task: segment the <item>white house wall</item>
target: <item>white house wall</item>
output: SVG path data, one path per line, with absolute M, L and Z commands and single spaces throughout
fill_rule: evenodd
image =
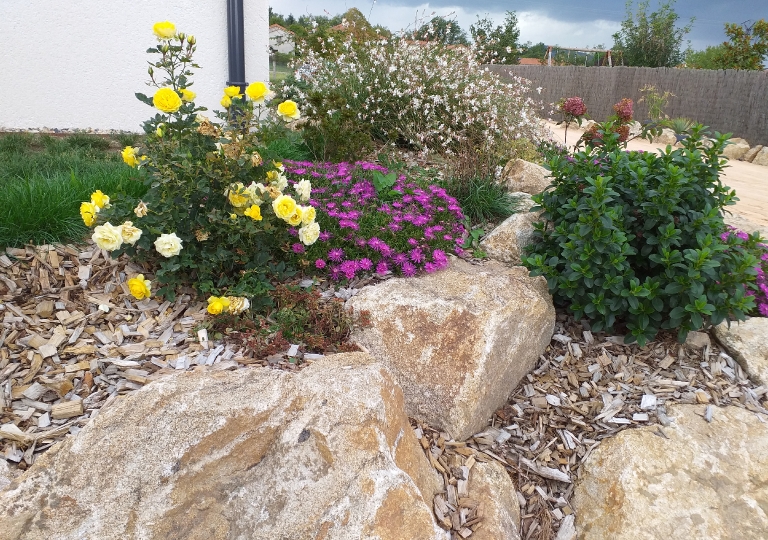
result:
M 142 122 L 155 112 L 134 97 L 135 91 L 151 95 L 155 89 L 144 85 L 148 78 L 146 49 L 157 42 L 151 30 L 155 22 L 169 20 L 176 24 L 177 30 L 197 37 L 196 62 L 202 67 L 194 74 L 192 90 L 197 93 L 196 103 L 210 109 L 217 108 L 228 78 L 227 23 L 227 0 L 65 0 L 0 0 L 0 128 L 86 128 L 140 131 Z M 246 76 L 248 82 L 268 79 L 268 0 L 244 0 Z

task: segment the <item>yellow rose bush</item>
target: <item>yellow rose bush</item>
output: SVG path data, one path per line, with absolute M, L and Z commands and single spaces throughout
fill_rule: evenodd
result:
M 153 110 L 143 125 L 144 139 L 141 145 L 124 147 L 122 154 L 125 165 L 139 169 L 148 190 L 141 200 L 98 192 L 79 207 L 85 225 L 93 227 L 92 240 L 115 257 L 124 254 L 154 268 L 153 291 L 142 275 L 130 279 L 127 287 L 137 300 L 153 294 L 173 300 L 179 286 L 192 286 L 209 298 L 208 313 L 237 315 L 248 309 L 261 310 L 271 302 L 268 292 L 279 282 L 292 275 L 290 249 L 297 241 L 314 242 L 320 233 L 315 209 L 307 204 L 312 189 L 308 181 L 291 188 L 279 159 L 259 138 L 259 127 L 266 122 L 279 127 L 301 116 L 296 104 L 270 105 L 271 91 L 264 82 L 222 88 L 222 110 L 211 113 L 197 105 L 192 76 L 197 41 L 166 21 L 152 27 L 158 42 L 149 48 L 149 84 L 153 91 L 135 96 Z

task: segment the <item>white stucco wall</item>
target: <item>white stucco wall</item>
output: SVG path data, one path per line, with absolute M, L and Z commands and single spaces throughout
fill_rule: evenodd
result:
M 135 91 L 153 95 L 154 88 L 146 86 L 148 55 L 145 50 L 156 43 L 151 27 L 155 22 L 169 20 L 181 31 L 197 37 L 196 61 L 202 68 L 194 72 L 192 89 L 197 95 L 196 103 L 210 109 L 217 108 L 228 74 L 226 0 L 27 0 L 0 0 L 0 128 L 86 128 L 140 131 L 142 122 L 154 114 L 153 109 L 134 98 Z M 246 81 L 268 80 L 268 0 L 244 0 Z

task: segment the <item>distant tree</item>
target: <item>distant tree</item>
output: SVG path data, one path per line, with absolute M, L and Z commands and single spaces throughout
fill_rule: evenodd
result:
M 519 30 L 517 17 L 515 11 L 507 11 L 502 25 L 497 25 L 494 29 L 492 21 L 487 17 L 479 18 L 477 22 L 470 26 L 470 31 L 473 41 L 478 52 L 478 60 L 482 63 L 517 64 L 520 53 L 518 49 Z
M 468 45 L 469 42 L 466 34 L 456 20 L 451 20 L 438 16 L 423 25 L 413 33 L 413 39 L 423 41 L 439 41 L 447 45 Z
M 761 19 L 751 25 L 743 24 L 726 23 L 725 32 L 730 41 L 722 44 L 724 51 L 721 60 L 721 67 L 729 69 L 760 70 L 764 69 L 763 59 L 768 53 L 768 21 Z
M 705 49 L 700 51 L 695 51 L 691 49 L 687 49 L 685 60 L 686 67 L 694 69 L 719 69 L 723 67 L 723 56 L 725 52 L 726 48 L 722 45 L 709 46 Z
M 689 24 L 681 28 L 676 26 L 679 17 L 672 7 L 675 0 L 670 0 L 661 4 L 658 10 L 648 14 L 649 0 L 639 0 L 636 14 L 632 12 L 633 1 L 629 0 L 626 5 L 627 9 L 627 17 L 621 24 L 621 30 L 613 35 L 614 43 L 613 50 L 622 54 L 625 65 L 652 67 L 672 67 L 682 63 L 684 55 L 681 49 L 684 37 L 691 30 L 694 19 L 692 18 Z
M 524 58 L 533 58 L 544 59 L 548 50 L 548 46 L 544 42 L 540 42 L 534 45 L 529 41 L 519 47 L 522 49 L 520 56 Z

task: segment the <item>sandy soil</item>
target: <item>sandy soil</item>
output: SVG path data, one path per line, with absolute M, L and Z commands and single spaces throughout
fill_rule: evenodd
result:
M 741 161 L 730 161 L 723 174 L 723 182 L 735 190 L 740 200 L 734 206 L 728 207 L 733 215 L 726 217 L 726 222 L 747 232 L 760 231 L 762 236 L 768 238 L 768 167 Z M 646 140 L 636 140 L 628 142 L 628 148 L 635 150 L 656 151 L 665 149 L 662 145 L 650 143 Z M 563 144 L 565 133 L 564 128 L 548 122 L 547 126 L 552 132 L 555 140 Z M 579 138 L 584 131 L 571 127 L 568 131 L 568 147 L 572 146 Z

